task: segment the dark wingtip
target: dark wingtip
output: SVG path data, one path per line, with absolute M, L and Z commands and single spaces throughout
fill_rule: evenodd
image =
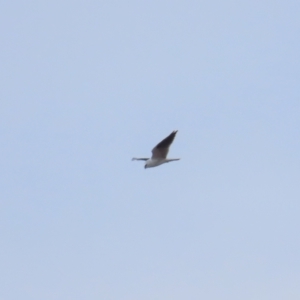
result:
M 173 135 L 175 137 L 178 131 L 179 130 L 175 130 L 170 134 Z
M 158 144 L 157 143 L 156 148 L 162 148 L 169 147 L 172 143 L 175 137 L 177 132 L 178 132 L 178 130 L 174 130 L 173 132 Z

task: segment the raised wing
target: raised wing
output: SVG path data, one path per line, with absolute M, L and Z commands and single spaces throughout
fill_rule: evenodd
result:
M 172 143 L 173 142 L 177 132 L 177 131 L 178 130 L 174 131 L 167 137 L 154 147 L 152 151 L 152 158 L 155 159 L 162 158 L 166 158 L 167 155 L 169 151 L 169 148 Z

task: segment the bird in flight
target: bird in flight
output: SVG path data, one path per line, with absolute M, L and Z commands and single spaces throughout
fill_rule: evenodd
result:
M 144 168 L 147 169 L 145 168 L 155 167 L 168 162 L 181 160 L 179 158 L 169 159 L 167 157 L 168 151 L 169 153 L 169 148 L 173 141 L 176 135 L 177 131 L 178 130 L 174 131 L 168 136 L 155 146 L 152 150 L 152 157 L 150 158 L 132 158 L 132 160 L 139 160 L 144 161 L 146 162 Z

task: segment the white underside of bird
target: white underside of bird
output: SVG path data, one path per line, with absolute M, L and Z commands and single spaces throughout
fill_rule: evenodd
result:
M 149 168 L 158 166 L 162 164 L 174 161 L 176 161 L 180 160 L 180 158 L 168 159 L 153 159 L 151 158 L 147 159 L 135 158 L 131 159 L 134 160 L 141 160 L 146 161 L 145 166 L 145 168 Z
M 167 158 L 167 153 L 168 155 L 169 148 L 173 141 L 177 132 L 178 131 L 173 131 L 171 134 L 154 147 L 152 151 L 152 157 L 150 158 L 134 158 L 131 160 L 136 160 L 145 161 L 145 168 L 149 168 L 158 166 L 162 164 L 174 161 L 177 161 L 181 159 L 179 158 L 170 158 L 172 159 Z

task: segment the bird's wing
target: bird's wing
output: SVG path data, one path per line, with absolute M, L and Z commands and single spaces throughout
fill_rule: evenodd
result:
M 146 161 L 150 158 L 134 158 L 136 157 L 132 158 L 132 160 L 139 160 Z
M 152 149 L 152 158 L 155 159 L 162 158 L 166 158 L 167 155 L 169 151 L 169 148 L 173 141 L 176 135 L 177 131 L 178 130 L 174 131 L 167 137 L 158 144 Z

